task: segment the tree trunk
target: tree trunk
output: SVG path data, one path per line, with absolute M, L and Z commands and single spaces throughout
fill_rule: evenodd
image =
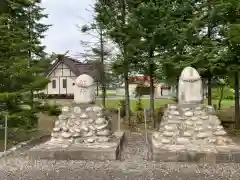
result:
M 32 18 L 32 7 L 30 6 L 28 10 L 29 20 L 29 28 L 28 26 L 29 30 L 28 34 L 29 36 L 29 41 L 31 44 L 32 36 L 31 32 L 32 26 L 31 20 Z M 34 105 L 34 92 L 32 88 L 30 91 L 30 104 L 31 110 L 33 113 Z M 31 46 L 28 51 L 29 61 L 28 60 L 28 65 L 29 67 L 27 68 L 31 68 L 32 64 L 32 58 L 31 60 L 32 56 L 32 51 Z
M 205 89 L 205 81 L 203 79 L 202 84 L 202 103 L 201 101 L 202 105 L 204 103 L 204 99 Z
M 239 79 L 238 72 L 235 72 L 234 78 L 234 82 L 235 98 L 235 117 L 236 127 L 239 128 L 240 128 L 239 113 Z
M 211 83 L 212 77 L 210 73 L 208 76 L 208 86 L 207 84 L 208 88 L 207 86 L 208 90 L 208 105 L 212 105 L 212 84 Z
M 131 125 L 130 112 L 130 105 L 129 90 L 129 84 L 128 71 L 129 67 L 128 66 L 128 62 L 126 54 L 126 50 L 124 50 L 124 76 L 125 92 L 125 107 L 126 117 L 126 121 L 127 119 L 129 123 L 129 127 Z
M 106 104 L 105 105 L 106 101 L 106 89 L 105 78 L 105 74 L 104 59 L 104 51 L 103 42 L 104 44 L 103 39 L 103 34 L 102 27 L 100 27 L 100 43 L 101 57 L 100 56 L 102 66 L 103 68 L 103 70 L 101 74 L 101 78 L 102 94 L 102 104 L 104 108 Z
M 99 96 L 99 82 L 97 80 L 97 96 Z
M 123 52 L 124 64 L 123 62 L 124 70 L 124 75 L 125 93 L 125 105 L 126 121 L 127 119 L 129 123 L 129 127 L 131 125 L 130 112 L 130 106 L 129 89 L 129 80 L 128 76 L 129 70 L 129 66 L 127 53 L 126 42 L 125 37 L 123 37 Z M 125 0 L 120 0 L 121 6 L 121 15 L 122 21 L 121 28 L 124 28 L 126 23 L 126 5 Z
M 151 49 L 149 52 L 149 68 L 150 84 L 150 121 L 152 122 L 152 126 L 154 129 L 156 125 L 154 115 L 154 77 L 153 79 L 154 73 L 154 66 L 152 58 L 153 58 L 153 52 Z
M 218 110 L 222 109 L 221 108 L 221 104 L 223 97 L 223 91 L 224 93 L 223 89 L 224 91 L 224 87 L 223 85 L 220 89 L 220 97 L 218 103 Z
M 178 86 L 179 78 L 177 78 L 176 81 L 176 103 L 178 103 L 178 95 L 179 87 Z

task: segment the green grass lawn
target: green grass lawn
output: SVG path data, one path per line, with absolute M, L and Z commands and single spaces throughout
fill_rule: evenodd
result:
M 116 108 L 121 106 L 119 106 L 120 102 L 120 98 L 119 100 L 117 99 L 109 99 L 107 100 L 106 101 L 106 107 L 109 108 Z M 172 100 L 164 99 L 158 99 L 156 100 L 155 101 L 155 106 L 156 108 L 161 107 L 165 105 L 173 102 Z M 134 110 L 135 112 L 137 101 L 139 100 L 130 100 L 130 106 L 133 112 Z M 141 102 L 142 100 L 142 105 L 146 107 L 147 108 L 151 107 L 150 106 L 150 102 L 149 99 L 142 99 Z M 97 103 L 101 104 L 101 100 L 99 101 L 97 101 Z
M 106 107 L 109 108 L 118 108 L 120 103 L 120 100 L 124 98 L 120 98 L 118 99 L 107 99 L 106 102 Z M 161 107 L 165 105 L 165 104 L 174 103 L 172 100 L 166 99 L 155 99 L 155 108 Z M 72 99 L 57 99 L 53 100 L 50 100 L 56 102 L 57 104 L 61 106 L 65 105 L 69 105 L 74 102 L 73 101 Z M 223 100 L 222 103 L 222 108 L 228 108 L 234 105 L 234 100 Z M 132 111 L 135 111 L 136 107 L 136 104 L 138 100 L 132 99 L 131 101 L 130 99 L 130 104 Z M 147 108 L 149 108 L 149 99 L 142 99 L 142 104 Z M 218 100 L 213 100 L 212 104 L 218 104 Z M 101 102 L 100 98 L 98 101 L 97 99 L 97 104 L 100 104 Z M 205 100 L 205 104 L 207 104 L 207 100 Z
M 109 108 L 115 108 L 119 107 L 119 104 L 120 100 L 116 99 L 109 99 L 107 100 L 106 101 L 106 107 Z M 161 107 L 167 104 L 173 103 L 173 101 L 168 99 L 156 99 L 155 102 L 155 106 L 156 108 Z M 234 105 L 234 101 L 232 100 L 223 100 L 222 103 L 222 108 L 228 108 Z M 130 105 L 132 110 L 134 111 L 136 108 L 136 106 L 137 100 L 130 100 Z M 147 108 L 149 108 L 150 103 L 149 99 L 142 99 L 142 104 Z M 212 104 L 217 104 L 218 106 L 218 100 L 213 100 Z M 206 99 L 204 103 L 207 104 L 207 100 Z M 97 103 L 101 103 L 100 99 Z
M 233 106 L 234 104 L 234 100 L 222 100 L 222 108 L 228 108 Z M 218 105 L 218 100 L 213 100 L 212 104 L 214 104 Z M 207 105 L 207 100 L 205 102 Z

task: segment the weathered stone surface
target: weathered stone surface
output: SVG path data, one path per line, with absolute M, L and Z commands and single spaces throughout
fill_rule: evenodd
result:
M 49 141 L 33 148 L 28 151 L 28 155 L 30 159 L 40 159 L 61 160 L 118 160 L 120 157 L 120 153 L 122 145 L 124 138 L 124 134 L 122 131 L 121 133 L 118 137 L 114 137 L 110 142 L 106 142 L 102 137 L 102 143 L 94 144 L 96 143 L 90 143 L 87 145 L 81 143 L 83 142 L 77 143 L 71 144 L 71 143 L 66 146 L 62 146 L 62 145 L 56 143 L 56 142 L 52 144 Z
M 68 151 L 67 147 L 71 146 L 75 148 L 75 145 L 80 146 L 83 148 L 91 146 L 95 148 L 95 150 L 103 148 L 109 148 L 114 141 L 115 145 L 116 143 L 114 152 L 119 143 L 119 138 L 121 139 L 123 135 L 121 132 L 119 137 L 114 136 L 110 130 L 109 118 L 106 115 L 105 111 L 102 106 L 94 104 L 95 100 L 95 84 L 93 78 L 88 75 L 84 74 L 79 76 L 76 80 L 74 90 L 74 99 L 75 103 L 71 106 L 65 106 L 62 108 L 62 112 L 59 116 L 52 133 L 51 134 L 51 139 L 48 144 L 50 149 L 54 151 L 53 157 L 54 156 L 59 154 L 64 157 L 73 155 L 68 152 L 60 153 L 59 151 L 55 151 L 54 148 L 57 144 L 58 145 L 65 148 L 64 150 Z M 81 150 L 75 152 L 83 153 Z
M 176 126 L 170 125 L 166 125 L 165 124 L 164 129 L 168 131 L 172 131 L 176 130 Z
M 185 68 L 182 73 L 179 82 L 179 104 L 173 104 L 168 106 L 164 113 L 164 116 L 162 120 L 160 125 L 159 132 L 154 134 L 151 139 L 155 147 L 161 147 L 161 150 L 164 149 L 171 151 L 178 151 L 183 150 L 187 152 L 179 159 L 189 159 L 184 156 L 189 156 L 188 152 L 196 151 L 200 153 L 216 153 L 219 147 L 228 147 L 235 144 L 229 138 L 225 137 L 226 133 L 221 125 L 219 118 L 214 114 L 214 110 L 211 106 L 205 105 L 200 103 L 202 99 L 201 79 L 199 75 L 194 68 Z M 155 152 L 153 153 L 157 154 L 160 152 Z M 177 157 L 174 154 L 173 157 Z
M 187 117 L 189 117 L 193 116 L 193 112 L 189 111 L 188 111 L 183 114 Z
M 84 103 L 85 104 L 95 102 L 95 84 L 94 79 L 90 76 L 86 74 L 82 74 L 75 80 L 74 93 L 74 101 L 76 104 L 80 104 Z
M 222 130 L 215 132 L 214 135 L 219 136 L 223 136 L 227 134 L 226 131 Z
M 198 72 L 194 68 L 190 67 L 185 67 L 187 68 L 184 68 L 179 79 L 178 92 L 178 98 L 179 104 L 184 104 L 199 103 L 201 102 L 203 97 L 202 94 L 202 81 L 200 76 Z
M 179 144 L 189 144 L 190 142 L 188 138 L 177 138 L 176 143 Z
M 228 146 L 219 146 L 217 150 L 213 147 L 207 147 L 203 148 L 195 146 L 188 148 L 183 144 L 184 145 L 170 145 L 169 143 L 165 143 L 164 146 L 160 146 L 156 145 L 154 141 L 153 142 L 150 133 L 148 137 L 148 139 L 150 152 L 149 153 L 149 160 L 164 162 L 184 162 L 205 163 L 240 163 L 240 147 L 232 146 L 234 147 Z M 169 141 L 165 140 L 163 140 L 167 142 Z M 163 148 L 166 147 L 168 148 Z
M 167 137 L 172 137 L 174 134 L 174 132 L 173 132 L 166 131 L 162 134 Z

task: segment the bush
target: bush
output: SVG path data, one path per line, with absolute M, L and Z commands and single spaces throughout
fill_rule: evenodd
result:
M 164 114 L 164 112 L 166 108 L 165 106 L 163 107 L 159 107 L 161 108 L 156 109 L 155 114 L 156 122 L 159 123 L 160 123 Z
M 48 111 L 48 115 L 51 116 L 57 116 L 61 114 L 61 111 L 57 105 L 51 105 Z
M 39 112 L 44 112 L 48 113 L 49 116 L 57 116 L 61 114 L 61 111 L 58 106 L 54 104 L 53 105 L 47 104 L 49 103 L 46 103 L 42 104 L 38 104 L 38 107 L 37 108 Z
M 126 115 L 126 109 L 125 111 L 126 107 L 125 100 L 120 100 L 119 103 L 120 110 L 120 114 L 121 118 L 125 117 Z M 130 110 L 130 116 L 132 113 L 130 108 Z
M 136 109 L 134 110 L 139 111 L 143 111 L 144 110 L 141 98 L 139 98 L 137 102 L 136 100 Z

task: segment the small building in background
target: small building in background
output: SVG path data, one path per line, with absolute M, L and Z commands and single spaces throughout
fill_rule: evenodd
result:
M 136 95 L 136 90 L 138 87 L 142 87 L 143 91 L 143 95 L 149 95 L 150 93 L 150 77 L 148 76 L 129 76 L 129 94 L 131 97 L 135 97 Z M 173 90 L 174 89 L 170 86 L 164 83 L 154 83 L 154 90 L 155 96 L 156 98 L 164 96 L 169 96 Z M 124 87 L 124 83 L 120 88 L 117 88 L 117 92 L 116 94 L 120 96 L 124 95 L 125 91 Z
M 50 97 L 52 96 L 56 97 L 59 96 L 63 97 L 64 96 L 69 96 L 69 97 L 73 96 L 73 88 L 75 84 L 75 80 L 79 75 L 84 74 L 88 74 L 93 77 L 96 81 L 98 81 L 100 76 L 101 67 L 100 63 L 92 62 L 81 62 L 66 56 L 60 55 L 59 55 L 56 60 L 49 68 L 45 74 L 47 78 L 49 78 L 50 82 L 42 92 L 46 95 Z

